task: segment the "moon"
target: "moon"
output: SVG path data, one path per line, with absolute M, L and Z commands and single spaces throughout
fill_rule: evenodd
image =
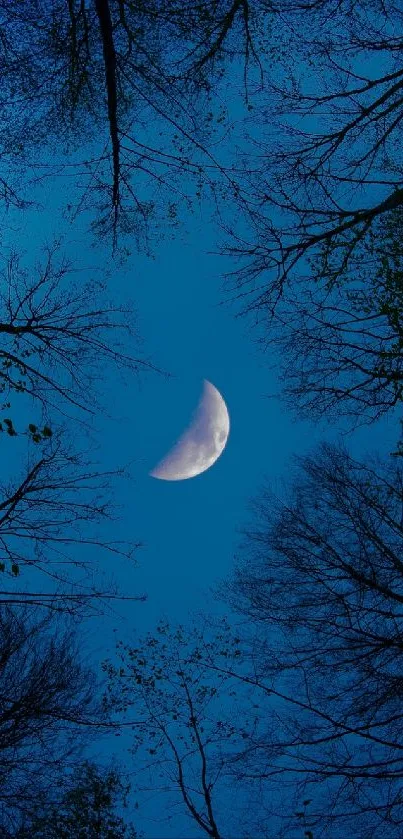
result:
M 229 414 L 224 400 L 217 388 L 208 381 L 204 380 L 203 392 L 189 428 L 184 432 L 173 447 L 149 474 L 155 478 L 168 481 L 177 481 L 194 477 L 205 471 L 213 465 L 222 453 L 226 445 L 230 428 Z

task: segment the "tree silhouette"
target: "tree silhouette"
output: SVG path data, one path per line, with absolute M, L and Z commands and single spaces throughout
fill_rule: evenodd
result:
M 329 418 L 342 414 L 349 416 L 355 424 L 375 420 L 398 405 L 402 398 L 402 331 L 401 322 L 402 300 L 402 210 L 398 209 L 379 221 L 369 233 L 366 241 L 351 258 L 343 275 L 333 287 L 329 289 L 326 274 L 313 285 L 309 278 L 299 284 L 298 295 L 284 299 L 276 321 L 272 326 L 267 342 L 279 347 L 282 367 L 283 393 L 290 407 L 308 416 Z
M 277 702 L 275 738 L 264 733 L 247 746 L 242 757 L 242 771 L 255 779 L 291 778 L 299 797 L 313 798 L 321 828 L 352 830 L 357 837 L 381 836 L 385 831 L 392 837 L 400 835 L 402 821 L 401 776 L 401 684 L 400 667 L 401 643 L 403 478 L 399 462 L 361 464 L 339 446 L 322 445 L 316 454 L 303 458 L 287 499 L 280 501 L 265 491 L 256 503 L 258 522 L 246 533 L 244 548 L 227 599 L 251 623 L 246 629 L 251 651 L 249 674 L 238 675 L 256 686 L 268 703 Z
M 128 789 L 117 770 L 99 766 L 88 760 L 77 766 L 70 777 L 64 776 L 61 790 L 54 791 L 48 802 L 44 801 L 37 814 L 25 820 L 25 824 L 6 839 L 62 839 L 135 839 L 138 835 L 133 826 L 126 823 L 116 811 L 119 806 L 125 806 Z
M 135 324 L 134 314 L 129 307 L 112 305 L 106 298 L 104 286 L 98 282 L 73 282 L 75 269 L 61 253 L 57 243 L 46 251 L 44 261 L 29 269 L 24 267 L 15 251 L 9 258 L 4 273 L 4 283 L 0 298 L 0 332 L 2 344 L 0 351 L 0 387 L 8 410 L 13 393 L 24 393 L 39 403 L 45 415 L 56 408 L 65 411 L 72 408 L 89 413 L 95 413 L 99 407 L 96 400 L 98 383 L 104 381 L 106 365 L 110 363 L 117 369 L 122 366 L 135 374 L 151 365 L 145 360 L 131 356 L 124 342 L 138 343 L 139 339 Z
M 100 532 L 100 525 L 113 517 L 110 493 L 116 479 L 125 477 L 123 470 L 103 472 L 90 459 L 91 442 L 88 438 L 81 446 L 76 442 L 77 429 L 84 433 L 83 419 L 109 407 L 99 391 L 104 388 L 109 364 L 111 372 L 124 368 L 135 375 L 149 363 L 130 354 L 125 343 L 139 342 L 133 314 L 128 307 L 110 305 L 101 285 L 94 282 L 80 284 L 71 282 L 73 269 L 55 246 L 46 251 L 45 261 L 30 270 L 22 266 L 15 253 L 9 257 L 0 299 L 0 387 L 3 400 L 0 417 L 0 439 L 4 447 L 9 437 L 20 438 L 9 443 L 9 453 L 14 453 L 13 468 L 4 468 L 0 491 L 0 570 L 3 574 L 2 600 L 20 603 L 41 604 L 50 608 L 74 611 L 99 609 L 106 598 L 118 597 L 115 584 L 105 584 L 98 560 L 101 554 L 131 558 L 138 544 L 128 540 L 111 540 Z M 17 411 L 17 404 L 29 415 L 23 424 Z M 144 599 L 134 594 L 132 600 Z
M 78 760 L 83 746 L 92 740 L 91 730 L 101 720 L 100 705 L 96 697 L 96 683 L 94 675 L 81 661 L 78 642 L 71 626 L 61 627 L 59 620 L 49 613 L 39 616 L 36 610 L 12 607 L 2 604 L 0 608 L 0 750 L 1 806 L 0 815 L 2 835 L 9 836 L 37 806 L 57 784 L 64 772 Z
M 109 580 L 99 563 L 100 556 L 131 559 L 139 545 L 124 539 L 112 539 L 108 533 L 101 535 L 100 524 L 114 519 L 115 513 L 109 498 L 116 478 L 124 476 L 118 472 L 101 472 L 90 462 L 86 462 L 82 451 L 76 451 L 59 435 L 43 443 L 41 453 L 31 457 L 26 467 L 12 479 L 4 480 L 0 488 L 0 567 L 4 580 L 0 598 L 6 602 L 42 605 L 47 608 L 72 612 L 100 610 L 104 601 L 123 597 Z M 144 600 L 144 596 L 134 594 L 125 599 Z
M 150 3 L 133 3 L 128 0 L 54 1 L 49 4 L 12 1 L 1 4 L 3 49 L 2 76 L 3 110 L 9 119 L 2 145 L 11 166 L 15 150 L 19 150 L 20 160 L 31 161 L 39 146 L 56 137 L 70 149 L 79 150 L 84 140 L 89 150 L 94 132 L 105 139 L 104 151 L 97 149 L 79 157 L 78 171 L 87 176 L 84 201 L 93 208 L 95 200 L 99 206 L 95 225 L 102 234 L 111 233 L 116 247 L 118 228 L 142 235 L 157 199 L 145 198 L 144 191 L 166 193 L 164 216 L 167 221 L 167 207 L 190 190 L 183 189 L 184 175 L 198 183 L 205 163 L 205 178 L 210 180 L 207 167 L 214 168 L 214 158 L 206 140 L 212 132 L 211 111 L 206 107 L 222 75 L 224 59 L 236 57 L 245 62 L 245 80 L 250 64 L 259 61 L 255 37 L 260 25 L 258 12 L 265 3 L 242 0 L 204 0 L 196 5 L 154 0 Z M 150 142 L 148 128 L 150 121 L 161 126 L 158 143 Z
M 161 620 L 155 633 L 136 639 L 136 645 L 118 643 L 118 663 L 105 662 L 104 669 L 110 677 L 104 705 L 121 722 L 127 714 L 136 721 L 130 749 L 139 766 L 137 790 L 150 789 L 164 796 L 168 813 L 179 805 L 186 819 L 197 825 L 201 833 L 216 839 L 228 834 L 232 824 L 246 836 L 253 822 L 252 816 L 246 817 L 236 799 L 239 787 L 230 786 L 226 780 L 228 763 L 246 736 L 245 729 L 249 723 L 241 717 L 239 693 L 233 679 L 225 674 L 214 674 L 206 664 L 207 658 L 224 648 L 226 664 L 236 663 L 240 654 L 237 644 L 231 644 L 227 625 L 224 620 L 215 628 L 194 623 L 190 626 L 172 626 Z M 227 813 L 223 826 L 222 803 L 233 799 L 234 813 Z M 231 698 L 228 708 L 228 691 Z
M 298 288 L 298 280 L 309 272 L 312 281 L 326 279 L 331 287 L 342 277 L 380 219 L 400 207 L 403 201 L 402 172 L 400 153 L 403 77 L 397 56 L 400 43 L 401 8 L 394 1 L 351 4 L 347 2 L 335 3 L 330 1 L 315 3 L 286 3 L 279 20 L 278 39 L 285 38 L 284 54 L 274 78 L 269 78 L 257 107 L 255 121 L 261 125 L 262 111 L 270 121 L 269 138 L 259 139 L 257 163 L 247 155 L 245 174 L 254 201 L 247 218 L 247 227 L 237 236 L 236 225 L 226 251 L 246 263 L 235 275 L 235 285 L 248 310 L 264 318 L 270 315 L 290 286 Z

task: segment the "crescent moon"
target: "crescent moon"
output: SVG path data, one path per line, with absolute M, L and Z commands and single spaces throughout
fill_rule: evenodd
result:
M 226 445 L 230 428 L 229 414 L 223 398 L 217 388 L 205 379 L 203 393 L 192 420 L 191 424 L 168 453 L 149 474 L 155 478 L 170 481 L 182 480 L 197 476 L 211 467 L 222 453 Z

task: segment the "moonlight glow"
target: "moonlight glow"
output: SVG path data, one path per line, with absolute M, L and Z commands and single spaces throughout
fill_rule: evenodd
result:
M 205 471 L 214 464 L 224 449 L 228 438 L 230 425 L 227 407 L 219 391 L 209 382 L 205 380 L 202 396 L 190 426 L 183 434 L 171 450 L 150 473 L 152 477 L 170 481 L 187 479 L 196 476 Z

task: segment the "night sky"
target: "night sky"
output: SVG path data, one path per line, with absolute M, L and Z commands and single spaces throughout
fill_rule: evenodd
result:
M 250 519 L 249 503 L 265 481 L 280 496 L 287 481 L 293 456 L 306 453 L 320 441 L 343 438 L 357 456 L 375 448 L 374 430 L 365 426 L 347 434 L 348 423 L 321 424 L 301 421 L 286 410 L 279 397 L 278 360 L 272 352 L 262 353 L 257 346 L 250 320 L 237 317 L 237 305 L 226 301 L 222 275 L 231 267 L 230 260 L 214 254 L 214 231 L 199 217 L 173 240 L 158 243 L 152 258 L 133 253 L 123 265 L 112 262 L 109 247 L 91 246 L 83 224 L 73 227 L 65 242 L 75 241 L 74 260 L 81 269 L 107 268 L 113 299 L 134 302 L 142 341 L 141 350 L 161 372 L 145 371 L 137 378 L 107 370 L 102 388 L 107 413 L 96 417 L 92 437 L 97 443 L 97 458 L 102 469 L 129 466 L 130 478 L 119 485 L 114 500 L 119 507 L 119 525 L 109 525 L 111 538 L 128 538 L 143 544 L 136 553 L 137 567 L 122 560 L 105 569 L 108 579 L 110 571 L 124 595 L 147 594 L 146 602 L 116 603 L 101 616 L 88 619 L 80 629 L 86 656 L 97 668 L 105 658 L 114 657 L 116 638 L 129 641 L 154 628 L 161 616 L 173 623 L 188 620 L 194 613 L 219 614 L 229 611 L 213 593 L 218 583 L 230 574 L 240 537 L 240 530 Z M 215 465 L 194 479 L 172 482 L 153 479 L 148 473 L 185 429 L 202 394 L 203 378 L 212 382 L 221 392 L 229 409 L 231 427 L 227 446 Z M 68 186 L 60 179 L 36 193 L 43 206 L 39 214 L 32 210 L 16 223 L 29 260 L 39 256 L 42 248 L 67 230 L 64 219 L 59 217 L 58 198 Z M 141 803 L 140 811 L 129 809 L 128 813 L 149 839 L 199 836 L 198 829 L 180 810 L 166 823 L 163 798 L 135 796 Z M 124 748 L 130 740 L 105 737 L 94 752 L 101 761 L 117 758 L 133 772 Z M 396 423 L 391 416 L 377 426 L 376 448 L 389 453 L 396 442 Z
M 94 428 L 98 460 L 101 468 L 129 467 L 131 479 L 119 488 L 115 502 L 120 506 L 120 534 L 143 544 L 137 554 L 138 568 L 134 569 L 122 563 L 113 571 L 125 592 L 146 593 L 146 603 L 115 607 L 128 619 L 127 632 L 133 620 L 137 627 L 151 627 L 162 613 L 171 619 L 183 619 L 188 612 L 206 607 L 206 593 L 230 572 L 241 529 L 248 518 L 248 504 L 266 479 L 275 493 L 281 494 L 294 455 L 301 455 L 313 448 L 318 441 L 343 438 L 357 456 L 375 448 L 388 453 L 396 443 L 395 420 L 390 414 L 377 426 L 375 443 L 374 430 L 365 425 L 352 432 L 348 422 L 316 423 L 298 420 L 280 401 L 279 363 L 272 349 L 262 353 L 256 342 L 256 335 L 248 318 L 238 317 L 239 306 L 226 299 L 223 276 L 231 267 L 230 259 L 214 254 L 217 233 L 199 217 L 187 222 L 187 229 L 174 240 L 157 243 L 151 258 L 134 252 L 122 265 L 112 260 L 108 245 L 93 244 L 81 221 L 69 230 L 61 214 L 65 205 L 57 200 L 70 186 L 61 178 L 32 193 L 41 204 L 41 211 L 32 210 L 15 220 L 21 241 L 26 242 L 26 262 L 39 258 L 43 248 L 63 234 L 67 243 L 74 242 L 74 262 L 84 275 L 108 268 L 110 294 L 117 302 L 130 301 L 134 304 L 141 340 L 140 351 L 160 372 L 146 370 L 137 377 L 105 370 L 105 379 L 100 388 L 105 400 L 107 416 L 97 415 Z M 230 433 L 225 451 L 212 467 L 195 478 L 176 482 L 153 480 L 148 474 L 187 427 L 202 393 L 204 378 L 213 383 L 224 396 L 230 416 Z M 114 626 L 113 617 L 110 623 L 103 621 L 102 628 L 106 640 Z M 209 609 L 223 608 L 208 595 Z
M 68 223 L 63 212 L 68 194 L 73 202 L 79 193 L 74 181 L 62 176 L 35 188 L 32 193 L 42 206 L 10 215 L 9 244 L 20 241 L 28 263 L 40 257 L 41 249 L 62 235 L 61 251 L 65 250 L 84 274 L 106 269 L 111 297 L 118 302 L 131 301 L 136 309 L 140 341 L 139 354 L 148 357 L 157 370 L 143 370 L 137 377 L 107 369 L 100 387 L 107 411 L 95 418 L 91 433 L 97 444 L 97 458 L 103 469 L 127 466 L 131 476 L 120 484 L 114 499 L 119 507 L 119 524 L 108 525 L 111 534 L 142 543 L 136 554 L 136 568 L 120 560 L 110 569 L 124 594 L 147 595 L 145 602 L 116 603 L 111 611 L 86 621 L 82 629 L 86 654 L 97 668 L 103 659 L 114 654 L 115 636 L 130 640 L 132 628 L 138 633 L 152 629 L 162 615 L 172 622 L 185 620 L 194 612 L 219 613 L 227 609 L 213 594 L 218 583 L 230 574 L 242 529 L 249 519 L 249 504 L 265 480 L 280 495 L 294 456 L 309 452 L 319 441 L 343 438 L 355 456 L 375 449 L 387 454 L 396 444 L 396 419 L 391 414 L 374 429 L 364 426 L 350 433 L 347 422 L 317 423 L 298 420 L 280 400 L 279 360 L 271 348 L 264 352 L 258 347 L 251 317 L 239 317 L 240 304 L 232 301 L 224 286 L 224 274 L 235 267 L 229 258 L 216 254 L 220 233 L 210 221 L 213 208 L 204 202 L 175 235 L 153 240 L 150 257 L 135 249 L 123 262 L 111 257 L 110 242 L 94 241 L 87 230 L 85 216 Z M 196 478 L 173 482 L 154 479 L 148 474 L 187 427 L 201 394 L 205 378 L 221 392 L 230 415 L 230 432 L 226 448 L 215 464 Z M 102 759 L 111 756 L 119 743 L 119 757 L 125 760 L 123 742 L 108 737 L 96 752 Z M 184 835 L 182 817 L 164 828 L 164 837 L 199 835 L 192 824 Z M 148 839 L 162 835 L 159 828 L 144 823 L 133 813 Z M 87 440 L 77 425 L 78 442 Z M 13 453 L 9 447 L 5 455 L 13 465 Z M 57 148 L 48 159 L 57 164 Z

